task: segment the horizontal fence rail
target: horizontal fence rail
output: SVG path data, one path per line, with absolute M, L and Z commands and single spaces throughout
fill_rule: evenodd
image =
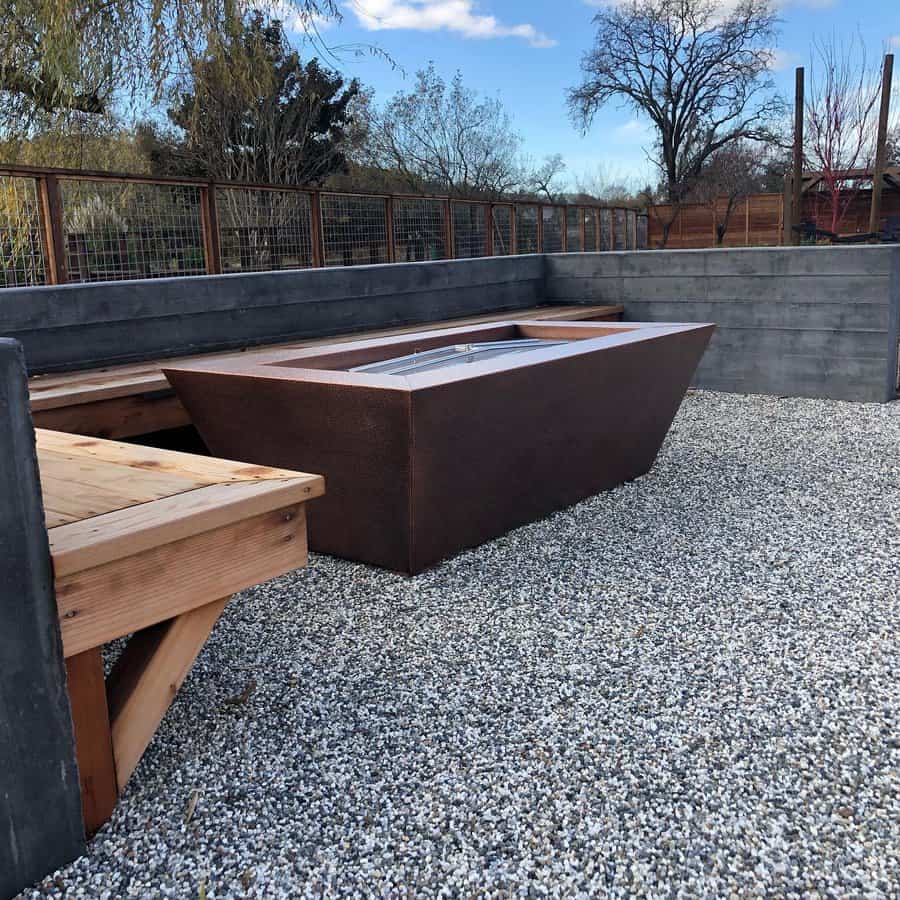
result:
M 327 191 L 296 187 L 16 166 L 0 166 L 0 288 L 8 287 L 448 259 L 536 253 L 646 249 L 648 233 L 647 215 L 637 209 L 588 204 L 556 204 L 533 201 L 479 201 L 446 197 Z

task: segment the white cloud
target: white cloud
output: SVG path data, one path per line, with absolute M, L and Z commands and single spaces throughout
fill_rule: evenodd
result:
M 889 43 L 892 48 L 900 49 L 900 35 L 895 35 L 897 36 L 893 36 L 889 39 Z
M 540 32 L 531 24 L 507 25 L 498 21 L 495 16 L 476 12 L 475 0 L 351 0 L 349 7 L 363 27 L 370 31 L 401 29 L 424 31 L 446 30 L 458 33 L 467 38 L 484 39 L 503 37 L 515 37 L 525 40 L 533 47 L 544 48 L 556 45 L 557 41 Z
M 615 143 L 631 145 L 640 147 L 653 139 L 655 132 L 652 124 L 644 120 L 634 118 L 614 128 L 612 137 Z
M 794 53 L 777 48 L 774 48 L 769 51 L 771 56 L 770 68 L 774 71 L 782 71 L 791 67 L 796 61 L 798 57 Z
M 247 4 L 249 8 L 260 9 L 284 23 L 284 27 L 289 31 L 300 33 L 312 33 L 324 31 L 334 24 L 334 19 L 301 11 L 298 7 L 286 0 L 256 0 L 251 4 Z

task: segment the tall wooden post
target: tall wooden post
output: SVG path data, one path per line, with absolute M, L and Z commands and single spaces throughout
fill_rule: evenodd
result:
M 789 173 L 785 175 L 782 196 L 782 213 L 781 217 L 782 237 L 782 245 L 788 245 L 792 244 L 793 238 L 792 224 L 793 224 L 792 212 L 793 180 L 791 174 Z
M 313 191 L 310 196 L 310 216 L 311 232 L 312 254 L 312 263 L 313 267 L 323 267 L 325 264 L 324 241 L 322 224 L 320 195 L 319 191 Z
M 39 199 L 39 211 L 45 257 L 46 281 L 50 284 L 62 284 L 68 281 L 64 230 L 63 225 L 63 211 L 61 191 L 57 175 L 47 174 L 37 179 Z
M 877 136 L 875 166 L 872 189 L 869 225 L 869 233 L 875 233 L 879 231 L 882 194 L 886 159 L 887 132 L 893 71 L 893 54 L 887 54 L 884 59 L 880 109 Z
M 485 256 L 494 256 L 493 237 L 493 204 L 487 203 L 485 211 Z
M 802 220 L 803 170 L 804 118 L 804 67 L 797 67 L 795 74 L 795 97 L 792 178 L 791 213 L 790 220 L 792 226 L 799 224 Z M 788 243 L 799 245 L 801 241 L 801 234 L 792 227 Z

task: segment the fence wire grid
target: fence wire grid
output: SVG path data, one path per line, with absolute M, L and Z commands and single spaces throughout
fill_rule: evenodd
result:
M 60 179 L 63 210 L 63 238 L 66 251 L 66 269 L 69 282 L 86 282 L 166 277 L 203 274 L 207 272 L 201 216 L 199 188 L 192 186 Z
M 243 271 L 263 271 L 306 268 L 313 266 L 312 207 L 310 196 L 301 192 L 240 188 L 217 189 L 216 195 L 222 271 L 226 272 Z
M 558 207 L 542 207 L 543 221 L 543 251 L 547 253 L 561 252 L 563 248 L 562 242 L 563 238 L 563 216 L 564 210 Z
M 429 199 L 397 198 L 393 205 L 394 257 L 396 262 L 406 262 L 443 259 L 448 255 L 444 234 L 445 226 L 444 205 L 441 200 Z
M 629 209 L 510 201 L 467 201 L 445 198 L 342 193 L 278 186 L 151 179 L 141 176 L 82 173 L 71 170 L 0 168 L 0 289 L 58 282 L 83 282 L 352 265 L 566 251 L 570 252 L 646 247 L 648 228 L 647 216 Z
M 7 176 L 0 176 L 0 287 L 24 287 L 44 284 L 46 280 L 45 261 L 41 231 L 40 201 L 35 181 Z
M 387 213 L 386 201 L 384 197 L 322 194 L 320 203 L 324 249 L 324 262 L 326 266 L 347 266 L 388 262 Z

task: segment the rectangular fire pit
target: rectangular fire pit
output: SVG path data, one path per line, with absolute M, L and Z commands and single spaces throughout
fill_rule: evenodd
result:
M 164 370 L 212 452 L 220 457 L 324 474 L 328 491 L 309 511 L 309 544 L 313 550 L 415 574 L 460 551 L 649 471 L 713 331 L 714 325 L 508 322 L 255 355 L 249 359 L 239 355 Z

